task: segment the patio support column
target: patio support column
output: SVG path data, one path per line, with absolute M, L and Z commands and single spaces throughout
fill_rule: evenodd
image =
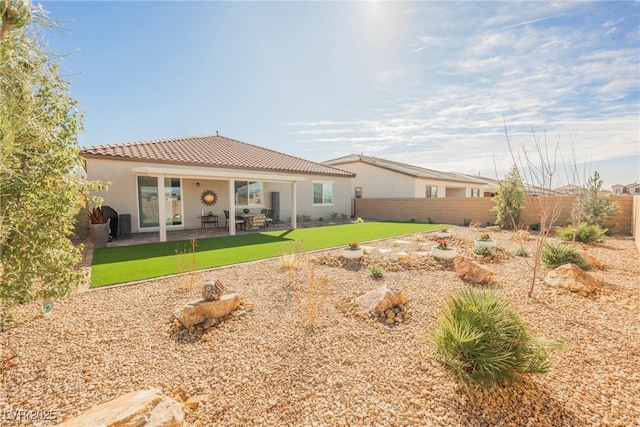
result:
M 159 231 L 159 236 L 160 242 L 167 242 L 166 225 L 166 202 L 165 193 L 164 178 L 164 174 L 160 174 L 157 176 L 158 198 L 158 209 Z
M 235 216 L 235 181 L 232 177 L 229 180 L 229 217 L 227 223 L 229 230 L 229 235 L 236 235 Z
M 292 202 L 291 217 L 291 228 L 296 230 L 297 226 L 297 197 L 296 199 L 297 191 L 297 184 L 295 181 L 291 183 L 291 198 Z

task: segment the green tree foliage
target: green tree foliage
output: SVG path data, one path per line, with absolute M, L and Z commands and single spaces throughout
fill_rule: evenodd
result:
M 492 211 L 496 213 L 496 224 L 505 229 L 512 229 L 518 226 L 520 222 L 520 216 L 525 204 L 525 193 L 522 182 L 517 167 L 514 165 L 504 179 L 499 181 L 499 189 L 497 195 L 492 199 L 495 204 Z
M 522 381 L 527 374 L 546 373 L 550 366 L 541 340 L 529 333 L 511 303 L 495 289 L 485 289 L 467 288 L 449 299 L 441 311 L 432 338 L 438 358 L 467 389 L 472 385 L 478 386 L 483 389 L 490 390 L 506 383 L 517 383 Z
M 81 128 L 81 116 L 77 109 L 77 103 L 67 95 L 69 85 L 59 76 L 57 63 L 46 53 L 38 31 L 46 21 L 46 15 L 41 8 L 35 8 L 29 1 L 13 0 L 0 0 L 0 152 L 0 321 L 4 319 L 11 306 L 42 297 L 57 297 L 67 294 L 83 278 L 77 267 L 81 257 L 80 250 L 70 242 L 74 224 L 74 218 L 83 206 L 83 195 L 102 186 L 82 181 L 79 175 L 80 163 L 77 135 Z
M 609 196 L 602 191 L 602 187 L 603 183 L 597 170 L 589 179 L 586 185 L 584 196 L 582 220 L 588 224 L 597 225 L 602 228 L 608 228 L 604 222 L 617 214 L 619 210 L 618 205 L 610 200 Z

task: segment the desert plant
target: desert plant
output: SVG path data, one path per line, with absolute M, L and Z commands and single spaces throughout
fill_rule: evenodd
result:
M 489 257 L 493 255 L 494 248 L 492 247 L 487 246 L 475 245 L 473 250 L 476 255 L 480 255 L 485 257 Z
M 87 217 L 91 224 L 103 224 L 107 223 L 108 217 L 106 212 L 100 206 L 96 206 L 91 210 L 87 210 Z
M 576 228 L 572 225 L 560 229 L 556 235 L 560 239 L 566 241 L 576 241 L 584 243 L 602 242 L 607 231 L 594 224 L 580 223 Z
M 372 277 L 377 278 L 381 278 L 383 277 L 385 273 L 384 269 L 380 266 L 376 264 L 377 265 L 372 265 L 369 269 L 369 271 Z
M 337 220 L 339 214 L 337 212 L 333 211 L 329 214 L 329 216 L 330 220 L 334 221 Z
M 303 283 L 297 295 L 298 311 L 299 318 L 303 327 L 309 332 L 313 332 L 314 326 L 318 315 L 323 308 L 329 296 L 329 282 L 327 277 L 318 278 L 315 274 L 315 263 L 309 263 L 309 279 L 308 283 Z
M 279 267 L 283 269 L 298 269 L 300 259 L 299 254 L 303 251 L 303 247 L 302 242 L 292 242 L 281 256 L 279 262 Z
M 449 299 L 441 311 L 432 335 L 432 339 L 437 357 L 464 386 L 469 392 L 472 385 L 487 390 L 493 389 L 503 384 L 519 383 L 529 374 L 539 374 L 546 373 L 550 367 L 542 341 L 529 333 L 511 303 L 495 289 L 478 289 L 470 287 Z
M 195 272 L 197 268 L 195 251 L 196 253 L 197 242 L 195 238 L 190 238 L 190 252 L 185 245 L 181 250 L 179 246 L 175 248 L 175 254 L 178 272 L 178 282 L 184 291 L 190 291 L 193 289 L 195 282 Z
M 496 224 L 504 229 L 512 229 L 518 225 L 520 221 L 520 216 L 525 204 L 525 193 L 522 181 L 517 168 L 514 164 L 505 178 L 499 181 L 499 189 L 497 195 L 492 199 L 496 205 L 491 210 L 496 213 Z
M 75 216 L 82 207 L 82 195 L 95 190 L 105 190 L 104 186 L 83 180 L 79 172 L 82 168 L 77 139 L 82 129 L 82 119 L 77 102 L 69 95 L 69 84 L 60 74 L 53 47 L 46 45 L 48 39 L 43 33 L 46 26 L 55 26 L 42 6 L 23 0 L 0 0 L 0 147 L 0 288 L 0 318 L 4 324 L 8 324 L 10 310 L 17 305 L 42 298 L 53 298 L 68 295 L 73 288 L 87 280 L 87 271 L 78 267 L 81 260 L 81 249 L 69 240 L 74 230 Z
M 591 270 L 592 268 L 588 262 L 580 255 L 574 247 L 564 244 L 553 244 L 547 243 L 544 247 L 541 257 L 543 263 L 549 268 L 554 269 L 562 265 L 572 263 L 584 270 Z
M 543 249 L 552 226 L 559 218 L 561 211 L 557 198 L 552 197 L 557 166 L 557 157 L 559 149 L 559 140 L 554 147 L 549 147 L 545 133 L 543 140 L 539 138 L 532 127 L 532 134 L 535 150 L 522 149 L 522 157 L 516 155 L 511 144 L 505 121 L 504 127 L 507 144 L 513 160 L 513 164 L 518 167 L 519 175 L 524 185 L 537 193 L 535 197 L 530 197 L 529 200 L 540 225 L 538 236 L 535 242 L 533 257 L 531 262 L 524 258 L 525 262 L 532 272 L 531 280 L 528 292 L 528 296 L 532 298 L 535 286 L 538 281 L 538 270 Z M 518 229 L 515 221 L 512 225 L 513 229 Z
M 604 229 L 606 220 L 617 214 L 619 210 L 618 205 L 610 200 L 609 196 L 602 191 L 603 182 L 600 178 L 599 172 L 595 172 L 589 179 L 586 186 L 582 220 L 588 224 L 595 224 Z
M 348 215 L 344 213 L 343 213 L 341 214 L 340 215 L 340 216 L 343 221 L 347 221 L 349 219 L 349 215 Z
M 524 247 L 520 246 L 514 252 L 516 256 L 523 257 L 525 258 L 530 256 L 529 252 L 524 248 Z

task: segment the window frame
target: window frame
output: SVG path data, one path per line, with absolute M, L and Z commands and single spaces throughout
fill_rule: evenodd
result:
M 312 206 L 334 206 L 334 200 L 333 181 L 312 181 Z M 317 204 L 316 200 L 316 185 L 322 185 L 322 202 Z M 330 201 L 326 201 L 325 198 L 327 195 L 325 192 L 325 187 L 330 189 Z
M 425 188 L 425 198 L 437 198 L 438 196 L 438 186 L 436 185 L 426 185 Z
M 255 180 L 234 180 L 234 194 L 235 206 L 244 208 L 259 207 L 264 207 L 264 182 Z M 238 192 L 238 183 L 245 183 L 247 190 L 246 203 L 239 203 Z M 251 202 L 252 198 L 251 195 L 253 192 L 252 185 L 259 184 L 260 189 L 259 193 L 260 195 L 259 199 L 260 201 L 256 203 Z

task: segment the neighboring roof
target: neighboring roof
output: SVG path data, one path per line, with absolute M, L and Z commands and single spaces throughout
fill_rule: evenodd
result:
M 555 188 L 554 191 L 560 193 L 570 195 L 577 195 L 581 194 L 585 191 L 585 187 L 580 186 L 572 184 L 568 184 L 560 187 Z
M 469 176 L 464 174 L 452 172 L 443 172 L 435 170 L 393 161 L 375 157 L 355 154 L 350 155 L 322 162 L 327 165 L 337 165 L 349 163 L 360 162 L 372 165 L 417 178 L 424 178 L 440 180 L 456 181 L 479 184 L 488 184 L 485 180 Z
M 198 166 L 256 170 L 279 172 L 291 172 L 322 175 L 353 177 L 353 173 L 319 163 L 306 160 L 215 134 L 213 135 L 147 141 L 119 144 L 101 145 L 81 148 L 81 156 L 88 158 L 98 158 Z

